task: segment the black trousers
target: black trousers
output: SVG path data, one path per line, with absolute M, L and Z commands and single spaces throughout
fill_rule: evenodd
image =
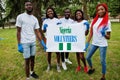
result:
M 69 52 L 61 52 L 61 58 L 62 62 L 65 62 L 65 58 L 68 59 L 69 55 Z M 65 57 L 64 56 L 65 54 Z

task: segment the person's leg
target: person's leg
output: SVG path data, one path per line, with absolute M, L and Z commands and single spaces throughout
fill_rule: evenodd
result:
M 84 65 L 84 72 L 87 73 L 88 72 L 88 68 L 86 64 L 86 60 L 84 56 L 84 52 L 80 52 L 79 55 L 80 55 L 80 59 L 81 59 Z
M 30 58 L 31 64 L 31 70 L 33 73 L 34 70 L 34 66 L 35 62 L 34 59 L 35 61 L 35 56 L 31 56 Z
M 56 52 L 57 59 L 57 63 L 60 64 L 60 52 Z
M 51 52 L 48 52 L 47 60 L 49 65 L 51 65 Z
M 60 72 L 61 72 L 60 67 L 60 52 L 56 52 L 57 60 L 57 71 Z
M 69 52 L 65 52 L 65 62 L 69 63 L 67 64 L 71 64 L 73 63 L 69 60 L 68 56 L 69 58 Z
M 80 59 L 79 52 L 76 52 L 76 55 L 78 66 L 82 66 L 80 64 Z
M 47 57 L 48 64 L 47 71 L 48 72 L 50 70 L 51 66 L 51 52 L 48 52 Z
M 84 65 L 85 68 L 86 66 L 86 61 L 84 56 L 84 52 L 82 52 L 78 55 L 80 55 L 80 59 L 81 59 Z
M 25 60 L 25 67 L 26 77 L 29 78 L 30 76 L 30 67 L 29 69 L 30 60 L 31 59 L 27 58 Z
M 34 70 L 35 59 L 36 49 L 36 43 L 34 42 L 35 43 L 31 43 L 30 48 L 30 55 L 31 67 L 31 72 L 35 71 Z
M 61 61 L 64 62 L 65 62 L 64 56 L 64 52 L 59 53 L 61 54 Z
M 32 43 L 30 43 L 30 59 L 31 65 L 31 69 L 30 73 L 31 77 L 36 78 L 36 79 L 39 78 L 37 74 L 36 74 L 34 70 L 35 60 L 36 48 L 36 43 L 34 42 Z
M 106 69 L 106 55 L 107 47 L 99 47 L 100 51 L 100 56 L 102 67 L 102 78 L 105 79 Z
M 69 52 L 65 52 L 65 57 L 67 60 L 69 56 Z
M 97 50 L 98 46 L 92 45 L 91 45 L 87 55 L 86 58 L 87 61 L 91 69 L 93 68 L 92 65 L 91 57 L 92 57 L 96 50 Z
M 62 66 L 64 70 L 68 70 L 67 69 L 64 56 L 64 52 L 59 53 L 61 54 L 61 56 Z
M 76 69 L 76 72 L 79 72 L 81 70 L 80 59 L 79 52 L 76 52 L 76 55 L 78 66 Z
M 88 64 L 90 68 L 87 73 L 90 74 L 92 74 L 95 70 L 93 67 L 92 63 L 91 58 L 97 49 L 98 47 L 99 46 L 91 45 L 87 55 L 86 57 Z
M 30 44 L 28 43 L 24 43 L 26 44 L 22 44 L 23 48 L 23 54 L 25 61 L 25 69 L 26 77 L 29 78 L 30 78 Z

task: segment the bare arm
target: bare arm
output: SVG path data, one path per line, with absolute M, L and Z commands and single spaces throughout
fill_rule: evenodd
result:
M 42 38 L 41 33 L 40 34 L 39 29 L 35 29 L 35 33 L 39 41 L 40 40 L 41 42 Z
M 17 37 L 18 45 L 20 43 L 21 35 L 21 28 L 19 27 L 17 27 Z
M 85 36 L 87 36 L 89 32 L 89 30 L 86 30 L 85 32 Z
M 91 40 L 93 35 L 93 31 L 91 27 L 90 29 L 90 34 L 89 34 L 87 42 L 91 42 L 89 41 Z

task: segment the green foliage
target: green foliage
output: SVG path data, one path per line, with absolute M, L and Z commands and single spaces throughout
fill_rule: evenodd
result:
M 47 66 L 46 53 L 44 52 L 42 46 L 41 48 L 37 42 L 37 52 L 35 62 L 36 60 L 35 66 L 35 70 L 37 74 L 38 74 L 40 78 L 39 80 L 99 80 L 101 76 L 101 70 L 100 57 L 99 50 L 95 53 L 92 59 L 93 61 L 94 68 L 96 69 L 95 73 L 91 75 L 87 75 L 83 70 L 83 64 L 81 61 L 82 68 L 80 72 L 76 73 L 75 74 L 75 70 L 77 66 L 76 58 L 76 54 L 74 53 L 70 53 L 70 57 L 69 55 L 70 60 L 74 63 L 71 65 L 67 64 L 68 70 L 66 71 L 63 70 L 61 66 L 62 73 L 58 73 L 56 70 L 56 55 L 54 52 L 52 55 L 52 67 L 51 71 L 47 73 L 46 70 Z M 24 60 L 22 54 L 17 51 L 17 44 L 16 33 L 16 29 L 0 29 L 0 38 L 4 38 L 4 40 L 0 40 L 0 80 L 24 80 L 26 79 L 25 75 L 24 66 Z M 120 63 L 119 57 L 120 59 L 120 48 L 119 44 L 120 40 L 120 31 L 119 27 L 120 23 L 112 23 L 112 28 L 111 39 L 109 40 L 108 41 L 109 44 L 107 52 L 107 68 L 106 79 L 109 80 L 119 80 L 120 78 Z M 88 53 L 85 53 L 85 57 L 86 55 Z M 33 78 L 32 80 L 34 80 Z
M 120 1 L 118 0 L 114 0 L 110 3 L 109 4 L 109 11 L 112 13 L 110 15 L 114 17 L 118 15 L 119 13 L 120 15 Z

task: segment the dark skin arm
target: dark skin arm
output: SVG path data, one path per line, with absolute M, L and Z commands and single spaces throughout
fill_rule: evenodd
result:
M 89 30 L 86 30 L 85 32 L 85 36 L 87 36 L 89 32 Z
M 90 34 L 89 34 L 87 42 L 90 42 L 92 38 L 93 34 L 92 30 L 91 32 L 92 28 L 90 28 Z
M 21 36 L 20 32 L 21 34 L 21 28 L 19 27 L 17 27 L 17 37 L 18 45 L 20 42 Z
M 105 38 L 109 40 L 110 38 L 110 32 L 107 32 L 105 36 Z
M 39 29 L 35 29 L 35 33 L 39 41 L 43 40 L 42 39 L 41 32 L 40 34 Z

